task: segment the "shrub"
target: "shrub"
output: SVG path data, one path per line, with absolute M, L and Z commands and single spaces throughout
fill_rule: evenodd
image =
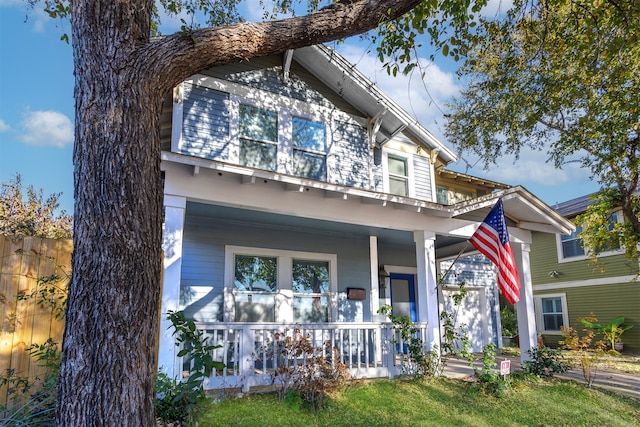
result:
M 589 387 L 591 387 L 596 377 L 599 363 L 604 354 L 604 349 L 605 345 L 603 341 L 594 341 L 595 333 L 592 329 L 588 328 L 583 329 L 584 334 L 580 336 L 575 328 L 562 326 L 561 331 L 563 338 L 559 343 L 565 348 L 573 351 L 577 354 L 584 378 Z M 581 323 L 585 322 L 595 322 L 598 320 L 592 315 L 578 319 Z
M 208 339 L 197 329 L 193 320 L 187 319 L 182 311 L 175 312 L 170 311 L 167 317 L 171 321 L 176 337 L 176 345 L 184 347 L 178 353 L 178 357 L 185 357 L 187 361 L 191 362 L 191 367 L 188 378 L 181 380 L 172 379 L 163 373 L 157 373 L 155 386 L 156 396 L 156 417 L 164 422 L 185 425 L 192 424 L 200 412 L 206 405 L 207 400 L 205 394 L 203 384 L 204 378 L 209 377 L 215 369 L 221 369 L 225 367 L 223 363 L 213 360 L 212 351 L 220 346 L 208 344 Z
M 501 398 L 505 396 L 510 384 L 509 380 L 502 377 L 494 368 L 496 365 L 496 361 L 495 363 L 497 353 L 495 344 L 491 343 L 484 346 L 483 349 L 483 364 L 482 371 L 478 372 L 477 368 L 474 365 L 474 373 L 477 378 L 481 390 L 485 392 Z
M 532 360 L 523 362 L 523 368 L 526 372 L 542 378 L 552 377 L 555 373 L 563 373 L 567 371 L 571 368 L 571 364 L 565 361 L 564 358 L 559 350 L 552 349 L 542 345 L 541 347 L 533 348 L 526 352 L 532 357 Z
M 323 406 L 325 397 L 329 394 L 342 388 L 350 377 L 348 369 L 345 365 L 339 362 L 339 352 L 337 348 L 331 348 L 331 343 L 327 342 L 321 347 L 313 347 L 309 334 L 304 335 L 298 328 L 292 331 L 276 332 L 274 336 L 276 353 L 273 357 L 277 362 L 277 366 L 272 375 L 272 383 L 279 386 L 278 392 L 281 399 L 294 409 L 298 408 L 301 401 L 307 403 L 316 411 L 320 410 Z M 271 348 L 271 343 L 266 344 Z

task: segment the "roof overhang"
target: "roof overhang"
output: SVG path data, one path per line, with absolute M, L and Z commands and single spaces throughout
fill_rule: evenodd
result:
M 515 186 L 475 199 L 458 203 L 451 206 L 453 218 L 469 218 L 470 216 L 484 218 L 500 197 L 502 199 L 505 216 L 514 223 L 516 227 L 526 230 L 550 233 L 571 234 L 575 229 L 575 225 L 557 212 L 522 186 Z
M 283 191 L 293 191 L 302 193 L 312 191 L 324 194 L 325 198 L 349 200 L 356 200 L 365 205 L 374 205 L 391 208 L 400 211 L 408 211 L 434 217 L 463 220 L 467 224 L 480 223 L 498 199 L 502 198 L 506 217 L 519 229 L 552 233 L 569 234 L 576 229 L 573 224 L 524 188 L 519 186 L 496 192 L 489 195 L 452 205 L 444 205 L 419 199 L 405 197 L 358 188 L 316 181 L 274 172 L 264 171 L 227 163 L 163 151 L 161 161 L 191 166 L 193 175 L 198 175 L 201 169 L 239 176 L 240 182 L 249 184 L 258 181 L 276 182 L 282 185 Z
M 324 45 L 315 45 L 295 50 L 293 57 L 296 61 L 326 85 L 341 95 L 345 100 L 370 117 L 377 117 L 381 112 L 386 111 L 380 125 L 380 133 L 377 140 L 380 144 L 402 132 L 412 136 L 419 144 L 429 150 L 439 150 L 438 157 L 446 164 L 457 160 L 456 154 L 439 140 L 425 128 L 413 117 L 382 91 L 353 65 L 334 50 Z

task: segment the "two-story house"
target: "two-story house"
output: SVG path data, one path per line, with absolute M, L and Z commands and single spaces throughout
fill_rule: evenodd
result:
M 544 336 L 546 345 L 556 345 L 561 338 L 560 326 L 571 326 L 580 331 L 584 328 L 578 319 L 593 314 L 597 317 L 600 323 L 606 323 L 619 316 L 623 316 L 626 324 L 635 325 L 622 335 L 625 351 L 640 352 L 640 285 L 637 281 L 638 261 L 626 258 L 622 250 L 614 249 L 600 253 L 597 265 L 585 254 L 582 241 L 579 236 L 582 228 L 578 227 L 573 233 L 566 235 L 538 233 L 533 233 L 531 257 L 532 278 L 535 308 L 539 333 Z M 591 202 L 590 194 L 555 205 L 556 211 L 571 220 L 585 211 Z M 611 221 L 622 221 L 622 211 L 611 212 Z
M 395 314 L 408 314 L 420 327 L 427 347 L 440 345 L 439 313 L 448 290 L 437 284 L 439 264 L 461 253 L 474 255 L 473 247 L 466 242 L 498 199 L 502 197 L 522 283 L 520 335 L 525 348 L 536 344 L 529 265 L 530 232 L 569 233 L 573 225 L 522 187 L 510 187 L 444 170 L 457 156 L 336 52 L 324 46 L 315 46 L 248 61 L 206 69 L 179 85 L 166 103 L 163 123 L 162 162 L 165 213 L 164 236 L 163 312 L 181 309 L 221 347 L 215 355 L 228 366 L 209 381 L 208 387 L 248 387 L 269 382 L 269 369 L 274 368 L 267 349 L 275 331 L 295 325 L 311 335 L 316 343 L 330 341 L 356 377 L 393 376 L 397 368 L 386 319 L 376 313 L 383 304 L 390 304 Z M 479 348 L 497 335 L 495 287 L 475 287 L 485 321 L 477 324 Z M 160 367 L 173 376 L 183 371 L 167 321 L 161 325 Z

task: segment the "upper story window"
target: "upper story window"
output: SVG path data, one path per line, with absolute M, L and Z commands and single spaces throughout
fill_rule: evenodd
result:
M 436 187 L 436 197 L 437 203 L 445 205 L 449 205 L 449 195 L 448 188 L 444 186 L 438 185 Z
M 312 121 L 305 118 L 293 116 L 292 121 L 293 159 L 293 173 L 294 175 L 322 181 L 326 180 L 326 132 L 324 124 Z
M 577 226 L 575 231 L 569 235 L 561 235 L 560 239 L 561 243 L 562 257 L 565 258 L 569 258 L 583 256 L 585 255 L 585 253 L 582 240 L 577 236 L 582 232 L 582 227 Z
M 457 188 L 452 188 L 442 185 L 436 185 L 436 199 L 437 203 L 446 205 L 453 204 L 466 200 L 474 199 L 474 192 Z
M 388 165 L 389 193 L 402 196 L 409 196 L 409 177 L 407 159 L 402 157 L 392 155 L 388 155 Z
M 273 111 L 257 107 L 250 105 L 240 104 L 239 109 L 239 162 L 241 165 L 268 170 L 275 171 L 277 167 L 278 135 L 278 113 Z
M 583 241 L 579 236 L 582 231 L 582 226 L 576 226 L 576 230 L 569 235 L 557 235 L 558 257 L 559 262 L 582 260 L 587 258 L 587 257 Z M 612 229 L 615 223 L 620 221 L 621 216 L 616 212 L 612 212 L 609 216 L 609 223 L 608 228 Z M 616 254 L 617 247 L 613 248 L 605 248 L 601 249 L 599 256 L 607 256 Z
M 383 152 L 382 162 L 384 181 L 384 191 L 390 194 L 407 197 L 415 197 L 413 170 L 412 154 L 399 150 L 386 148 Z

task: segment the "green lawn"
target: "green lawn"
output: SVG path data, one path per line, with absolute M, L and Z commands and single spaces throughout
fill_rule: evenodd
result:
M 498 398 L 479 392 L 476 385 L 459 380 L 440 379 L 424 381 L 378 380 L 353 383 L 342 392 L 332 397 L 321 412 L 316 413 L 303 409 L 296 411 L 288 407 L 273 394 L 261 394 L 249 395 L 239 399 L 229 398 L 212 406 L 198 426 L 347 426 L 351 427 L 398 426 L 617 426 L 640 426 L 640 402 L 631 398 L 609 394 L 574 383 L 557 380 L 534 383 L 517 383 L 510 388 L 505 398 Z

